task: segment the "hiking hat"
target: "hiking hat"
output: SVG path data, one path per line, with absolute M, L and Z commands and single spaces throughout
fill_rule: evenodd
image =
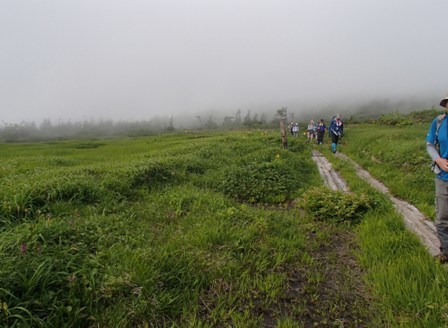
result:
M 446 108 L 447 103 L 448 101 L 448 97 L 447 97 L 443 99 L 442 99 L 440 103 L 440 106 L 444 108 Z

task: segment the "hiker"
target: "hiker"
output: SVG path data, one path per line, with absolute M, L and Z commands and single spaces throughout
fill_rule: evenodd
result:
M 341 115 L 337 114 L 331 124 L 329 130 L 331 140 L 332 144 L 331 145 L 331 149 L 333 153 L 336 153 L 337 147 L 337 145 L 340 139 L 343 135 L 343 123 L 341 120 Z
M 292 134 L 290 135 L 294 135 L 293 129 L 294 125 L 293 121 L 292 123 L 291 121 L 290 124 L 288 126 L 288 131 Z
M 436 215 L 435 225 L 438 238 L 440 242 L 440 253 L 435 258 L 441 263 L 448 263 L 448 121 L 447 117 L 448 109 L 448 96 L 440 101 L 440 106 L 445 108 L 445 113 L 438 116 L 433 120 L 426 138 L 427 143 L 426 146 L 427 151 L 433 162 L 433 170 L 436 174 L 435 181 L 435 193 Z
M 310 121 L 307 127 L 307 139 L 309 143 L 315 136 L 315 128 L 316 128 L 313 120 L 310 120 Z
M 317 126 L 317 144 L 323 144 L 323 143 L 325 132 L 327 128 L 324 122 L 324 119 L 320 119 Z
M 299 130 L 299 126 L 298 123 L 295 123 L 292 128 L 293 136 L 297 137 L 298 135 Z

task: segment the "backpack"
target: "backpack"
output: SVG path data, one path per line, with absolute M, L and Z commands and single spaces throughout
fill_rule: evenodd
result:
M 445 113 L 437 116 L 436 128 L 435 135 L 436 135 L 435 144 L 436 149 L 439 151 L 439 147 L 438 132 L 442 123 L 446 116 L 446 113 Z M 435 174 L 439 174 L 441 171 L 441 170 L 437 165 L 436 163 L 432 163 L 431 168 L 431 172 L 432 170 Z
M 334 134 L 338 136 L 342 136 L 342 127 L 343 123 L 341 122 L 334 121 L 331 126 L 330 129 Z
M 439 142 L 438 141 L 438 132 L 442 123 L 446 116 L 446 113 L 445 113 L 437 116 L 436 131 L 435 133 L 436 135 L 435 145 L 437 146 Z

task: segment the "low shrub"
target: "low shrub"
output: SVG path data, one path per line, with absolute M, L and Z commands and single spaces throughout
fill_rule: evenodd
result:
M 146 187 L 159 186 L 171 182 L 175 181 L 176 176 L 176 172 L 174 168 L 170 163 L 164 162 L 153 162 L 145 165 L 141 165 L 135 168 L 132 174 L 132 186 L 148 186 Z
M 310 170 L 307 174 L 296 169 L 295 164 L 279 159 L 277 159 L 271 162 L 267 162 L 248 164 L 241 166 L 232 166 L 225 171 L 224 178 L 219 187 L 224 193 L 236 199 L 253 203 L 263 202 L 266 203 L 280 203 L 291 199 L 308 183 Z M 306 162 L 302 166 L 307 167 Z
M 341 191 L 335 191 L 325 188 L 314 188 L 305 194 L 299 203 L 301 207 L 314 216 L 315 219 L 325 221 L 327 220 L 339 222 L 358 222 L 362 217 L 372 206 L 372 200 L 364 195 L 365 194 L 358 195 L 350 193 L 345 193 Z
M 34 217 L 41 211 L 45 212 L 48 207 L 57 202 L 71 202 L 79 204 L 92 204 L 98 202 L 104 195 L 104 190 L 91 179 L 82 179 L 82 177 L 68 176 L 66 178 L 58 177 L 56 181 L 41 182 L 31 185 L 25 184 L 14 191 L 14 195 L 2 195 L 2 201 L 0 207 L 0 216 L 16 219 Z
M 78 149 L 95 149 L 97 148 L 105 145 L 104 143 L 92 142 L 87 142 L 83 143 L 80 143 L 73 146 L 73 148 Z

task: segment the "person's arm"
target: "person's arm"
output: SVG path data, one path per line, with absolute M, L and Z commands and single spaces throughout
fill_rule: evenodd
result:
M 435 144 L 428 142 L 426 144 L 426 148 L 427 152 L 434 163 L 440 157 L 439 153 L 435 145 Z

